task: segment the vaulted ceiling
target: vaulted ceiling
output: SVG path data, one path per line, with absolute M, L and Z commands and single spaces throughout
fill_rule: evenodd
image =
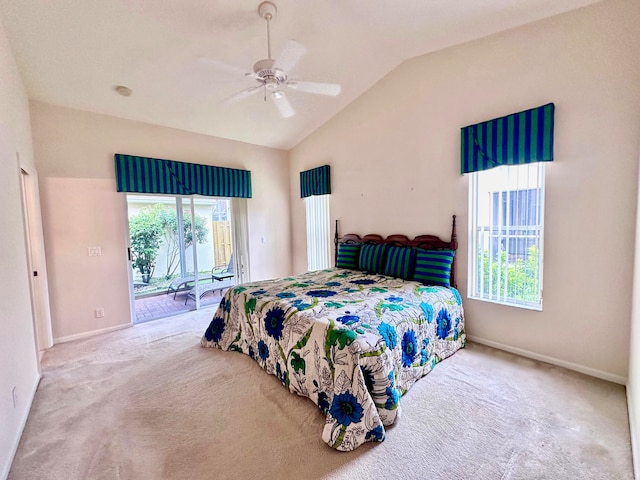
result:
M 290 38 L 302 43 L 308 50 L 291 75 L 298 79 L 341 84 L 342 90 L 338 97 L 327 97 L 290 90 L 286 92 L 297 113 L 292 118 L 282 118 L 273 104 L 260 93 L 228 107 L 219 101 L 256 84 L 254 79 L 233 72 L 231 66 L 250 73 L 255 62 L 267 56 L 266 23 L 258 14 L 258 0 L 0 0 L 0 14 L 30 98 L 48 103 L 282 149 L 290 149 L 405 60 L 590 4 L 597 0 L 273 0 L 279 10 L 271 25 L 272 54 L 276 58 Z M 134 92 L 128 97 L 118 95 L 113 87 L 124 84 Z

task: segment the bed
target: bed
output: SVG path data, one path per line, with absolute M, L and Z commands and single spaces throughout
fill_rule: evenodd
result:
M 450 277 L 443 282 L 452 286 L 437 285 L 351 268 L 332 268 L 279 279 L 243 284 L 228 290 L 201 340 L 202 346 L 240 352 L 249 355 L 267 372 L 276 376 L 291 392 L 310 398 L 327 418 L 321 437 L 329 446 L 342 451 L 351 451 L 366 442 L 382 442 L 385 438 L 385 427 L 394 423 L 401 410 L 400 399 L 418 379 L 429 373 L 435 365 L 465 346 L 464 316 L 461 298 L 455 287 L 455 256 L 451 253 Z M 353 249 L 387 249 L 387 264 L 395 247 L 415 252 L 414 272 L 417 276 L 420 256 L 456 251 L 457 246 L 454 215 L 451 240 L 444 241 L 434 235 L 423 235 L 410 239 L 402 234 L 384 238 L 378 235 L 359 236 L 352 234 L 339 237 L 336 224 L 336 265 L 344 263 L 337 253 Z

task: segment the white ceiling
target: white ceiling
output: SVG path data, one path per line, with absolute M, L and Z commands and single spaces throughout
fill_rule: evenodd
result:
M 343 92 L 337 97 L 326 97 L 291 91 L 287 93 L 298 114 L 286 120 L 280 117 L 274 105 L 259 94 L 227 108 L 218 104 L 221 100 L 256 83 L 253 79 L 223 74 L 203 57 L 242 67 L 248 73 L 256 61 L 266 57 L 266 23 L 257 14 L 258 0 L 0 0 L 0 14 L 30 98 L 48 103 L 282 149 L 292 148 L 406 59 L 501 31 L 596 2 L 591 0 L 275 0 L 279 12 L 271 24 L 272 50 L 275 59 L 288 39 L 295 39 L 310 50 L 292 74 L 296 79 L 341 83 Z M 114 92 L 115 85 L 126 85 L 134 91 L 131 97 L 122 97 Z

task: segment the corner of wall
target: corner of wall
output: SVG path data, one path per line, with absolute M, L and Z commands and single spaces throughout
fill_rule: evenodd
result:
M 638 443 L 638 433 L 635 427 L 637 419 L 637 415 L 635 411 L 632 390 L 630 382 L 627 382 L 626 391 L 630 432 L 631 442 L 632 460 L 635 478 L 640 479 L 640 446 Z
M 28 418 L 35 396 L 38 387 L 41 379 L 41 375 L 37 374 L 34 380 L 29 396 L 28 402 L 25 403 L 25 407 L 21 413 L 19 428 L 16 436 L 11 445 L 11 449 L 8 453 L 7 464 L 2 466 L 2 470 L 0 472 L 0 478 L 5 479 L 7 478 L 9 473 L 16 453 L 25 427 L 27 422 Z
M 34 343 L 33 312 L 30 299 L 29 269 L 19 169 L 16 158 L 19 152 L 19 160 L 29 167 L 33 166 L 33 144 L 27 94 L 2 22 L 0 17 L 0 137 L 0 164 L 4 173 L 0 178 L 0 213 L 3 219 L 3 248 L 0 252 L 0 268 L 3 272 L 0 287 L 11 290 L 12 295 L 0 300 L 0 313 L 2 328 L 0 335 L 0 390 L 4 399 L 0 404 L 0 415 L 2 422 L 0 433 L 0 479 L 7 476 L 28 417 L 35 392 L 39 381 L 38 356 Z M 14 401 L 7 401 L 7 394 L 10 398 L 15 391 Z

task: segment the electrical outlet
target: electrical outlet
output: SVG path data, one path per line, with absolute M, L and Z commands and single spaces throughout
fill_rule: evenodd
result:
M 93 256 L 101 256 L 101 247 L 97 246 L 98 247 L 88 247 L 88 256 L 92 257 Z
M 17 396 L 16 391 L 16 387 L 15 385 L 12 389 L 12 394 L 13 408 L 16 408 L 17 404 Z
M 103 318 L 105 314 L 104 312 L 104 308 L 96 308 L 95 311 L 95 318 Z

